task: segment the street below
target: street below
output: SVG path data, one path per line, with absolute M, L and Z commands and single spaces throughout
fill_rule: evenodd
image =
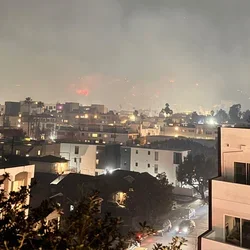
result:
M 201 200 L 197 200 L 193 202 L 187 205 L 188 204 L 181 206 L 184 207 L 189 208 L 193 208 L 197 211 L 195 217 L 191 218 L 196 223 L 196 227 L 194 231 L 189 234 L 181 234 L 176 233 L 175 229 L 179 224 L 182 220 L 177 220 L 172 222 L 172 227 L 171 231 L 166 233 L 162 236 L 150 236 L 143 240 L 141 246 L 148 249 L 149 250 L 153 249 L 153 247 L 156 243 L 160 243 L 164 245 L 168 245 L 172 240 L 172 238 L 176 236 L 183 237 L 187 240 L 186 246 L 183 247 L 183 250 L 194 250 L 198 249 L 198 236 L 200 235 L 208 229 L 208 206 L 206 205 L 202 205 L 200 201 Z

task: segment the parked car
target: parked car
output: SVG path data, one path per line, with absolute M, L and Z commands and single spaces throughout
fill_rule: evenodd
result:
M 196 226 L 194 221 L 192 220 L 183 220 L 175 229 L 176 233 L 181 234 L 188 234 L 192 232 L 195 228 Z
M 169 220 L 164 221 L 166 222 L 159 222 L 154 225 L 153 228 L 156 232 L 155 231 L 154 235 L 159 236 L 157 235 L 162 236 L 165 235 L 163 234 L 170 231 L 172 227 L 171 221 Z

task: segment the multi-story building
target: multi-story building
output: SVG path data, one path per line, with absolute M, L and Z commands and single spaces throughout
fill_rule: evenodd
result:
M 20 111 L 20 102 L 5 102 L 5 115 L 10 116 L 18 116 Z
M 178 165 L 182 163 L 187 155 L 189 151 L 180 150 L 167 150 L 150 148 L 136 147 L 130 147 L 130 170 L 142 173 L 143 172 L 147 172 L 154 176 L 155 176 L 159 173 L 165 172 L 170 183 L 173 183 L 174 186 L 178 186 L 177 177 L 177 169 Z M 126 147 L 122 148 L 125 152 Z
M 139 135 L 138 133 L 134 133 L 127 130 L 123 127 L 118 126 L 98 125 L 93 124 L 95 125 L 91 125 L 83 126 L 80 130 L 76 128 L 70 127 L 60 127 L 57 132 L 57 136 L 56 136 L 58 140 L 65 140 L 78 141 L 88 143 L 101 143 L 105 144 L 110 143 L 118 143 L 125 144 L 126 142 L 135 140 Z
M 205 139 L 209 140 L 217 138 L 217 126 L 213 125 L 205 124 L 196 124 L 198 125 L 186 126 L 166 126 L 162 128 L 162 129 L 161 135 L 172 137 L 182 137 L 198 139 Z
M 199 249 L 204 250 L 217 250 L 250 249 L 250 166 L 250 129 L 232 128 L 221 128 L 219 135 L 220 148 L 219 157 L 219 177 L 211 180 L 210 189 L 210 201 L 209 224 L 209 231 L 199 237 Z

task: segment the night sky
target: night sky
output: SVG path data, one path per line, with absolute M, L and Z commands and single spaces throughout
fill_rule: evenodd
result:
M 81 0 L 0 0 L 0 103 L 6 100 L 21 100 L 28 96 L 36 100 L 42 100 L 46 102 L 67 101 L 78 101 L 83 104 L 96 103 L 105 103 L 108 107 L 117 109 L 147 108 L 159 109 L 167 101 L 175 110 L 210 109 L 215 105 L 238 102 L 242 103 L 244 108 L 250 108 L 250 0 Z

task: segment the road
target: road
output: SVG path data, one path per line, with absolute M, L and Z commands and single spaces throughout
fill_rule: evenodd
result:
M 186 246 L 183 247 L 183 250 L 195 250 L 199 248 L 197 248 L 198 242 L 198 236 L 200 235 L 207 230 L 208 226 L 208 205 L 202 206 L 201 207 L 199 203 L 198 205 L 196 200 L 195 202 L 188 205 L 188 207 L 195 208 L 196 212 L 196 217 L 192 218 L 195 222 L 196 224 L 196 228 L 191 234 L 187 235 L 177 235 L 183 237 L 187 240 Z M 159 236 L 151 236 L 147 238 L 142 242 L 141 246 L 149 249 L 149 250 L 153 249 L 153 246 L 157 243 L 162 243 L 163 245 L 167 245 L 172 241 L 172 237 L 177 236 L 174 229 L 181 221 L 180 219 L 180 221 L 176 221 L 172 223 L 172 229 L 169 233 L 165 233 L 163 237 Z

